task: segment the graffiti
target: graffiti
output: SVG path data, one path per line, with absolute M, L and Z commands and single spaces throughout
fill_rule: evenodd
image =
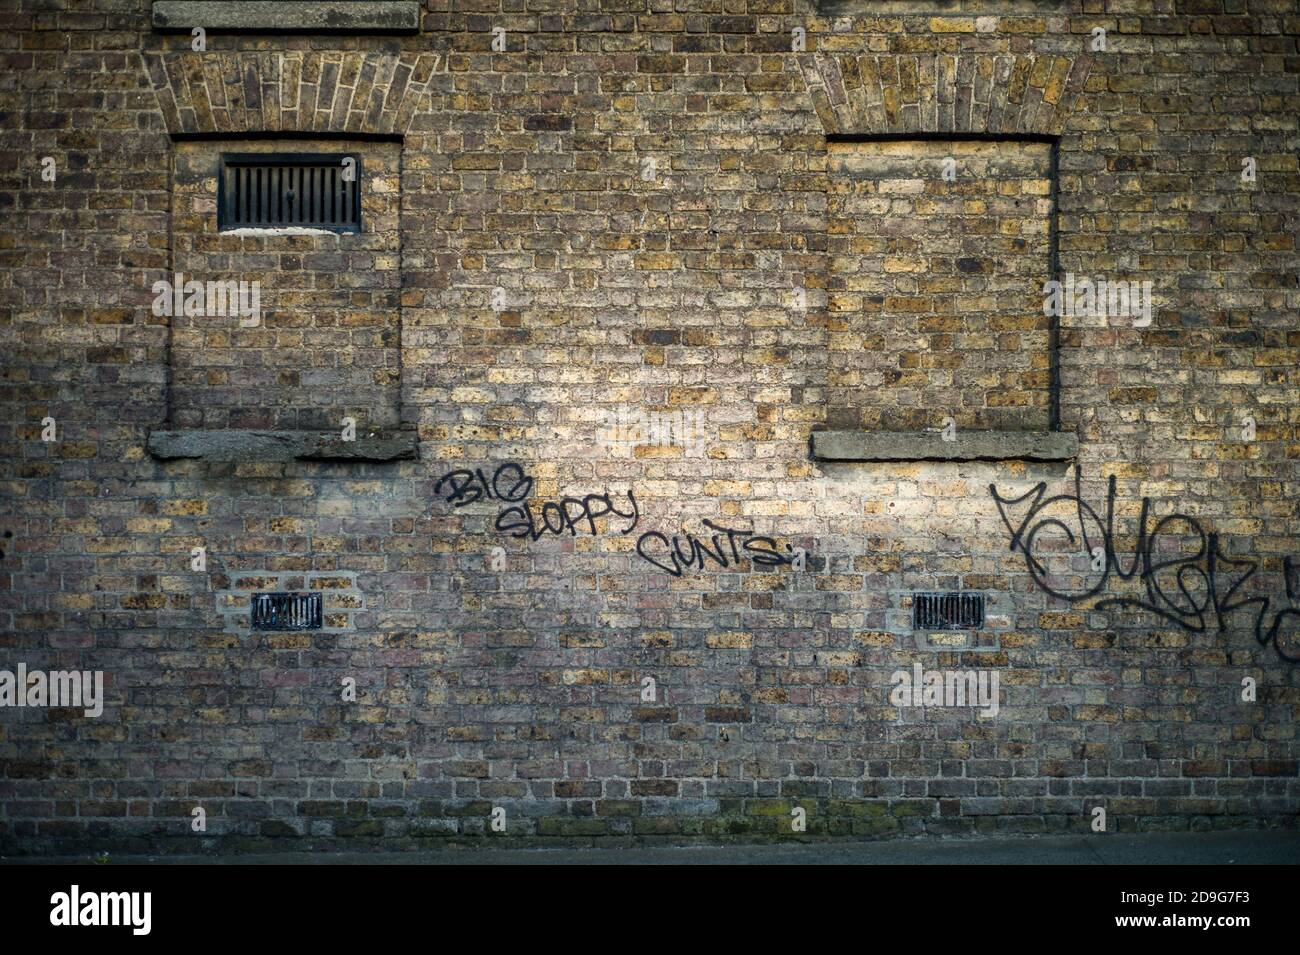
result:
M 546 533 L 560 534 L 567 529 L 571 536 L 576 536 L 583 521 L 587 522 L 589 532 L 593 537 L 599 533 L 596 523 L 597 518 L 611 514 L 631 521 L 619 534 L 629 534 L 639 522 L 639 510 L 633 492 L 629 488 L 627 495 L 631 509 L 629 514 L 616 508 L 608 493 L 587 495 L 582 498 L 564 497 L 558 502 L 550 501 L 543 504 L 536 518 L 530 505 L 525 503 L 508 507 L 498 513 L 495 529 L 516 538 L 526 537 L 535 541 Z M 593 505 L 604 505 L 598 511 Z
M 639 508 L 632 490 L 627 491 L 629 511 L 619 510 L 609 493 L 589 494 L 581 498 L 569 497 L 542 503 L 536 512 L 528 499 L 535 485 L 534 479 L 517 462 L 508 462 L 499 466 L 489 480 L 481 469 L 452 471 L 440 477 L 433 490 L 455 507 L 462 507 L 483 499 L 504 501 L 509 505 L 499 511 L 495 524 L 496 530 L 515 538 L 528 538 L 535 541 L 547 533 L 559 535 L 566 531 L 575 537 L 583 527 L 593 536 L 599 534 L 597 519 L 611 514 L 631 522 L 618 533 L 629 534 L 639 522 Z
M 434 486 L 434 494 L 443 495 L 443 486 L 447 484 L 446 500 L 456 508 L 474 503 L 483 498 L 504 500 L 510 502 L 526 501 L 533 488 L 534 481 L 518 463 L 508 462 L 498 467 L 489 481 L 480 469 L 472 470 L 460 469 L 449 472 L 441 477 Z M 503 477 L 509 483 L 503 491 Z
M 774 567 L 794 563 L 804 555 L 787 544 L 786 549 L 792 551 L 789 556 L 781 554 L 772 538 L 756 535 L 751 531 L 722 527 L 706 519 L 702 523 L 711 530 L 726 533 L 726 546 L 717 532 L 711 535 L 712 547 L 687 532 L 685 553 L 680 536 L 674 535 L 670 540 L 663 532 L 647 531 L 637 541 L 637 553 L 643 559 L 674 577 L 680 577 L 686 569 L 705 570 L 707 558 L 724 570 L 742 561 L 741 550 L 757 565 Z M 662 549 L 649 546 L 653 540 L 662 545 Z M 671 565 L 660 560 L 671 560 Z
M 1143 609 L 1191 633 L 1229 631 L 1229 618 L 1241 611 L 1253 611 L 1253 636 L 1261 646 L 1271 644 L 1280 658 L 1288 662 L 1300 662 L 1300 648 L 1283 646 L 1283 626 L 1288 619 L 1300 620 L 1300 608 L 1290 607 L 1275 610 L 1269 622 L 1273 599 L 1265 596 L 1242 596 L 1244 586 L 1257 572 L 1259 560 L 1224 554 L 1218 533 L 1207 532 L 1196 518 L 1177 512 L 1149 522 L 1150 499 L 1142 498 L 1132 556 L 1124 567 L 1117 550 L 1114 532 L 1116 477 L 1109 477 L 1104 517 L 1082 498 L 1080 474 L 1076 468 L 1074 493 L 1048 497 L 1045 481 L 1020 497 L 1004 498 L 992 483 L 989 488 L 1010 538 L 1010 550 L 1021 552 L 1034 583 L 1048 595 L 1073 603 L 1104 594 L 1112 576 L 1124 581 L 1136 578 L 1145 590 L 1145 597 L 1116 596 L 1103 598 L 1094 606 L 1099 610 L 1115 607 Z M 1300 584 L 1291 556 L 1283 560 L 1287 601 L 1295 601 Z M 1027 511 L 1016 526 L 1007 511 L 1024 505 Z
M 640 510 L 633 491 L 628 488 L 626 510 L 615 504 L 619 498 L 607 492 L 544 502 L 537 508 L 529 500 L 536 481 L 517 462 L 507 462 L 497 467 L 489 479 L 482 469 L 456 469 L 445 474 L 434 484 L 434 493 L 457 509 L 482 500 L 505 501 L 494 522 L 495 531 L 520 539 L 538 540 L 547 533 L 560 535 L 567 531 L 572 537 L 583 531 L 596 537 L 600 532 L 597 519 L 610 516 L 629 522 L 616 533 L 623 535 L 630 534 L 640 522 Z M 806 550 L 786 545 L 789 555 L 781 553 L 774 539 L 745 530 L 724 527 L 704 520 L 709 529 L 726 535 L 725 546 L 719 533 L 711 534 L 711 545 L 687 533 L 685 545 L 679 536 L 670 537 L 657 531 L 646 531 L 637 539 L 637 556 L 674 577 L 680 577 L 686 569 L 704 570 L 708 560 L 725 569 L 749 559 L 756 565 L 777 567 L 788 564 L 801 571 L 807 559 Z

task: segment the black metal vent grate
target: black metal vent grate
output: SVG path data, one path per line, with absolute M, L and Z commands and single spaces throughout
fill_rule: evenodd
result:
M 219 229 L 298 227 L 323 229 L 340 232 L 360 232 L 361 158 L 354 155 L 284 154 L 251 154 L 247 155 L 223 155 L 218 199 Z
M 275 631 L 313 630 L 322 628 L 322 602 L 320 593 L 258 593 L 253 595 L 252 608 L 252 628 L 256 630 Z
M 983 628 L 985 620 L 985 594 L 974 592 L 913 593 L 913 628 L 919 630 L 967 630 Z

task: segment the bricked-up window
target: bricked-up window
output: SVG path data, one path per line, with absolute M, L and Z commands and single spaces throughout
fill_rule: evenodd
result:
M 313 228 L 339 232 L 361 232 L 361 160 L 355 155 L 298 154 L 292 155 L 223 154 L 218 198 L 219 224 L 222 230 L 242 228 Z
M 997 140 L 892 140 L 828 143 L 829 428 L 897 431 L 932 430 L 950 416 L 959 429 L 1024 431 L 1048 429 L 1051 422 L 1051 320 L 1043 315 L 1042 286 L 1051 276 L 1052 146 L 1046 142 Z
M 398 142 L 339 143 L 326 139 L 179 141 L 173 150 L 173 282 L 257 284 L 259 312 L 251 318 L 208 307 L 195 314 L 173 308 L 170 349 L 170 425 L 176 429 L 233 430 L 340 431 L 345 417 L 355 419 L 357 431 L 397 427 L 400 420 L 401 150 Z M 286 157 L 297 157 L 309 168 L 336 168 L 339 176 L 324 179 L 324 188 L 342 194 L 344 157 L 356 157 L 353 217 L 362 231 L 325 227 L 319 207 L 307 217 L 307 198 L 297 192 L 297 180 L 251 179 L 264 213 L 253 214 L 285 225 L 268 228 L 229 228 L 222 216 L 223 177 L 231 172 L 231 159 L 266 170 L 282 167 Z

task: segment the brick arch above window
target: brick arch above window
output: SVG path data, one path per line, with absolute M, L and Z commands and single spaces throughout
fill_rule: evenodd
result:
M 312 52 L 213 52 L 145 53 L 144 61 L 170 134 L 205 134 L 236 135 L 250 133 L 301 132 L 398 136 L 404 134 L 442 60 L 437 53 Z
M 1029 134 L 1060 135 L 1092 65 L 1089 54 L 1014 53 L 853 54 L 809 53 L 798 57 L 804 81 L 828 135 L 917 134 Z

